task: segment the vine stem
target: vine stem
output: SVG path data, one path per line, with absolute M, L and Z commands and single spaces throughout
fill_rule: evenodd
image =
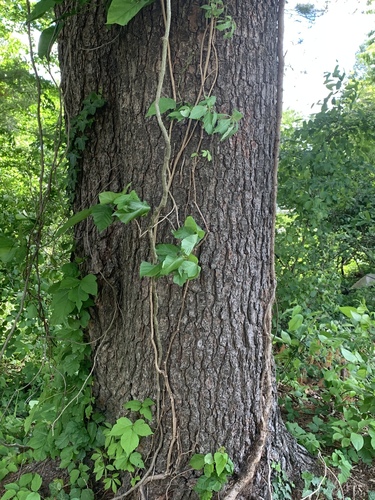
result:
M 158 83 L 155 100 L 155 108 L 157 121 L 163 137 L 165 144 L 164 156 L 161 174 L 162 182 L 162 197 L 158 206 L 155 210 L 153 216 L 153 227 L 156 222 L 162 209 L 166 206 L 168 197 L 168 191 L 167 176 L 171 155 L 171 141 L 167 130 L 161 118 L 160 105 L 160 100 L 165 77 L 167 64 L 169 43 L 169 37 L 171 21 L 171 0 L 166 0 L 165 32 L 163 38 L 161 65 L 159 75 Z

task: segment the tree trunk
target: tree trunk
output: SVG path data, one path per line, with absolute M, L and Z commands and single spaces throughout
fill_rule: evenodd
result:
M 100 234 L 89 218 L 76 229 L 76 256 L 83 258 L 82 270 L 98 276 L 99 293 L 87 334 L 94 346 L 96 406 L 112 421 L 124 414 L 123 403 L 132 399 L 156 401 L 153 440 L 149 442 L 147 466 L 153 466 L 141 487 L 133 493 L 133 498 L 197 498 L 191 489 L 195 476 L 187 465 L 192 454 L 213 452 L 223 445 L 235 464 L 235 475 L 227 490 L 227 498 L 270 498 L 270 462 L 280 462 L 285 470 L 307 468 L 311 461 L 288 435 L 279 416 L 271 355 L 271 311 L 275 287 L 273 256 L 278 125 L 278 30 L 279 0 L 226 0 L 227 13 L 238 23 L 233 39 L 228 40 L 206 20 L 198 0 L 173 0 L 170 39 L 170 62 L 161 95 L 192 103 L 204 98 L 213 86 L 219 112 L 230 114 L 235 107 L 244 114 L 238 133 L 222 142 L 186 121 L 174 124 L 171 134 L 172 154 L 169 170 L 175 169 L 167 206 L 162 212 L 156 242 L 175 243 L 172 233 L 190 214 L 208 234 L 198 249 L 201 275 L 180 289 L 168 276 L 155 281 L 139 277 L 140 262 L 152 259 L 147 231 L 150 225 L 150 216 L 125 226 L 118 221 Z M 105 1 L 92 0 L 74 16 L 68 18 L 58 41 L 66 115 L 71 119 L 82 109 L 82 101 L 93 91 L 101 94 L 107 103 L 95 119 L 79 167 L 74 206 L 76 212 L 97 203 L 100 191 L 121 191 L 128 184 L 155 209 L 162 198 L 161 170 L 166 145 L 155 117 L 145 118 L 148 107 L 155 100 L 164 31 L 162 4 L 158 1 L 142 10 L 126 27 L 105 27 Z M 209 149 L 212 161 L 191 154 Z M 61 9 L 70 10 L 73 4 L 66 2 Z M 202 88 L 202 76 L 206 66 L 207 74 Z

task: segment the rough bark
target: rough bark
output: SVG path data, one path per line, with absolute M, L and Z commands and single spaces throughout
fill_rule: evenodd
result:
M 278 22 L 279 0 L 227 0 L 226 6 L 238 25 L 234 38 L 228 41 L 217 31 L 208 66 L 208 76 L 203 94 L 213 85 L 219 111 L 230 113 L 235 107 L 244 114 L 239 133 L 223 143 L 202 135 L 199 125 L 178 162 L 168 205 L 161 215 L 168 216 L 158 228 L 158 242 L 174 242 L 170 232 L 192 214 L 208 234 L 198 251 L 202 271 L 200 277 L 181 289 L 164 277 L 156 285 L 160 339 L 154 338 L 159 350 L 157 360 L 151 337 L 152 317 L 151 304 L 155 307 L 155 293 L 150 303 L 150 280 L 138 278 L 141 260 L 151 260 L 148 237 L 139 235 L 148 229 L 150 217 L 125 227 L 118 222 L 99 234 L 90 219 L 76 229 L 76 255 L 84 258 L 83 271 L 97 275 L 100 290 L 87 335 L 94 343 L 96 405 L 111 421 L 123 414 L 123 403 L 133 398 L 142 400 L 149 396 L 158 402 L 159 421 L 155 418 L 155 437 L 149 444 L 149 465 L 156 457 L 152 474 L 134 496 L 144 493 L 144 498 L 194 498 L 192 472 L 181 473 L 194 452 L 209 453 L 224 445 L 236 465 L 236 476 L 228 490 L 228 498 L 270 498 L 269 475 L 271 461 L 280 462 L 286 470 L 306 468 L 312 463 L 286 432 L 278 412 L 272 364 L 268 355 L 270 341 L 270 315 L 275 286 L 273 266 L 273 239 L 275 208 L 278 102 Z M 154 208 L 159 204 L 162 193 L 160 173 L 165 145 L 155 118 L 145 119 L 145 113 L 155 97 L 164 25 L 160 2 L 146 8 L 125 27 L 105 27 L 105 1 L 93 0 L 75 16 L 68 19 L 59 40 L 62 81 L 67 118 L 72 117 L 80 111 L 83 99 L 92 91 L 101 92 L 106 101 L 90 132 L 90 139 L 80 163 L 74 208 L 80 210 L 98 202 L 98 193 L 107 190 L 120 191 L 129 183 Z M 170 41 L 171 60 L 178 101 L 194 102 L 200 90 L 200 55 L 206 56 L 208 34 L 201 0 L 174 0 Z M 262 457 L 253 480 L 235 496 L 230 497 L 233 485 L 246 476 L 259 451 Z M 179 123 L 172 130 L 172 165 L 178 154 L 188 123 Z M 212 162 L 191 159 L 191 153 L 208 148 L 214 157 Z M 172 96 L 171 79 L 167 76 L 162 95 Z M 69 1 L 61 9 L 69 10 L 72 6 Z M 260 446 L 267 429 L 265 446 Z

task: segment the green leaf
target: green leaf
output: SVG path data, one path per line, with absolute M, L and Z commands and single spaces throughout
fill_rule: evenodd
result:
M 211 477 L 214 471 L 214 464 L 212 463 L 206 463 L 204 466 L 204 475 L 207 477 Z
M 192 234 L 182 239 L 181 244 L 181 248 L 187 256 L 190 255 L 190 254 L 196 245 L 198 241 L 198 234 Z
M 118 198 L 120 193 L 117 193 L 109 191 L 110 192 L 101 192 L 99 195 L 99 201 L 101 205 L 112 204 L 113 204 L 117 197 Z
M 147 214 L 150 210 L 150 206 L 146 202 L 138 201 L 131 201 L 126 207 L 119 209 L 112 214 L 117 217 L 119 220 L 125 224 L 129 223 L 132 220 L 137 217 L 143 216 Z
M 153 434 L 153 433 L 149 425 L 142 419 L 139 419 L 134 423 L 133 428 L 134 432 L 135 432 L 140 436 L 144 437 Z
M 243 114 L 237 110 L 235 109 L 234 109 L 231 117 L 234 122 L 238 122 L 239 121 L 243 118 Z
M 221 141 L 223 141 L 228 138 L 234 135 L 238 130 L 238 125 L 236 124 L 232 124 L 222 136 L 220 140 Z
M 147 420 L 151 421 L 152 419 L 152 412 L 150 408 L 148 407 L 142 407 L 139 411 L 141 415 L 143 415 Z
M 302 325 L 304 317 L 300 314 L 295 314 L 297 315 L 293 316 L 291 320 L 289 321 L 288 326 L 289 331 L 294 331 L 298 329 Z
M 197 263 L 189 261 L 184 261 L 180 267 L 179 267 L 178 271 L 182 276 L 182 273 L 186 274 L 188 278 L 189 279 L 193 279 L 197 277 L 200 273 L 201 269 L 197 264 Z
M 145 7 L 152 4 L 154 0 L 137 0 L 135 3 L 134 0 L 112 0 L 112 1 L 108 10 L 107 19 L 107 24 L 118 24 L 124 26 L 128 24 L 131 19 L 135 17 L 140 10 Z
M 33 474 L 31 473 L 25 473 L 27 474 L 22 474 L 19 480 L 18 479 L 18 483 L 21 488 L 24 487 L 31 482 L 33 478 Z
M 113 210 L 109 205 L 99 204 L 92 207 L 92 214 L 94 222 L 96 226 L 100 232 L 110 226 L 114 220 L 112 214 L 113 214 Z
M 81 280 L 79 286 L 82 290 L 91 295 L 96 296 L 98 292 L 97 281 L 96 276 L 92 275 L 93 274 L 88 274 Z
M 220 119 L 217 124 L 217 125 L 214 130 L 214 133 L 219 133 L 217 134 L 222 135 L 226 133 L 231 125 L 232 125 L 232 122 L 230 118 L 225 118 L 227 119 Z
M 94 500 L 95 496 L 94 495 L 93 489 L 92 491 L 90 488 L 86 488 L 82 490 L 80 496 L 80 500 Z
M 125 417 L 122 417 L 117 420 L 115 424 L 112 428 L 109 434 L 109 435 L 114 436 L 122 436 L 124 432 L 128 430 L 129 428 L 131 429 L 133 424 L 132 423 L 129 419 Z
M 290 336 L 287 332 L 283 331 L 282 330 L 280 336 L 282 340 L 283 340 L 285 344 L 290 345 L 291 345 L 291 338 Z
M 350 439 L 356 451 L 358 451 L 362 449 L 364 445 L 364 439 L 362 436 L 362 435 L 355 433 L 351 433 L 350 435 Z
M 159 101 L 159 109 L 161 114 L 165 113 L 167 111 L 172 110 L 176 108 L 176 101 L 170 98 L 161 97 Z M 153 102 L 147 112 L 146 117 L 150 117 L 156 115 L 156 113 L 155 102 Z
M 227 453 L 223 453 L 217 452 L 214 454 L 214 458 L 217 475 L 220 476 L 220 475 L 223 471 L 224 470 L 228 460 L 228 455 Z
M 140 276 L 143 277 L 157 277 L 159 274 L 162 268 L 162 264 L 156 264 L 156 265 L 143 261 L 140 266 Z
M 210 112 L 206 113 L 203 119 L 203 125 L 205 132 L 209 135 L 213 134 L 215 126 L 217 122 L 217 116 L 218 116 L 216 112 Z
M 34 492 L 38 491 L 41 487 L 42 483 L 42 478 L 39 474 L 35 473 L 31 483 L 31 490 Z
M 53 0 L 40 0 L 34 7 L 30 14 L 27 18 L 27 22 L 30 22 L 35 20 L 43 16 L 46 12 L 54 7 L 56 3 L 61 3 L 61 1 Z
M 15 241 L 12 239 L 1 235 L 0 238 L 0 259 L 5 263 L 10 262 L 14 257 L 16 253 L 17 246 Z
M 158 257 L 162 258 L 168 255 L 175 257 L 178 257 L 180 253 L 181 249 L 177 246 L 172 244 L 158 244 L 156 247 L 156 252 Z
M 142 455 L 138 452 L 134 452 L 130 455 L 129 460 L 135 467 L 140 468 L 145 468 L 144 463 L 142 459 Z
M 48 61 L 50 59 L 50 55 L 52 47 L 54 43 L 57 39 L 59 33 L 63 27 L 63 23 L 60 22 L 55 25 L 50 26 L 42 31 L 39 39 L 38 48 L 38 54 L 41 59 L 45 57 Z
M 346 360 L 350 362 L 355 363 L 357 362 L 357 357 L 352 352 L 348 350 L 343 347 L 340 348 L 340 349 L 343 356 Z
M 86 209 L 77 213 L 73 216 L 62 226 L 58 229 L 55 236 L 57 238 L 63 234 L 69 229 L 78 223 L 84 220 L 89 216 L 91 215 L 92 211 L 92 207 L 88 209 Z
M 204 465 L 205 465 L 204 456 L 203 454 L 194 454 L 191 459 L 189 463 L 190 466 L 195 470 L 199 470 L 203 469 Z
M 142 407 L 149 407 L 155 405 L 155 403 L 152 399 L 148 398 L 146 398 L 142 404 Z
M 208 110 L 207 106 L 199 105 L 195 105 L 190 112 L 189 117 L 191 119 L 199 120 L 200 119 L 206 114 Z
M 33 493 L 29 493 L 25 498 L 25 500 L 39 500 L 41 499 L 40 494 L 36 492 L 31 492 Z
M 51 306 L 52 309 L 51 322 L 54 325 L 62 324 L 67 320 L 70 313 L 74 310 L 75 306 L 75 302 L 69 299 L 69 294 L 71 290 L 67 289 L 57 291 L 53 296 Z
M 168 255 L 165 259 L 162 264 L 162 268 L 160 272 L 160 276 L 165 276 L 171 273 L 175 270 L 179 268 L 182 263 L 184 262 L 184 258 L 182 257 L 177 257 L 177 258 Z
M 140 401 L 136 400 L 132 400 L 132 401 L 127 402 L 124 406 L 125 409 L 129 409 L 133 411 L 139 411 L 142 406 L 142 404 Z
M 344 315 L 350 319 L 354 318 L 353 317 L 352 315 L 353 311 L 355 314 L 357 311 L 357 309 L 353 307 L 345 306 L 347 307 L 339 307 L 339 309 Z
M 81 310 L 83 302 L 85 302 L 89 297 L 89 295 L 80 288 L 78 287 L 69 290 L 68 296 L 69 300 L 70 300 L 75 303 L 75 305 L 79 311 Z
M 132 428 L 128 427 L 124 432 L 121 437 L 121 445 L 128 456 L 138 447 L 139 443 L 139 437 L 138 435 Z
M 1 500 L 7 500 L 13 498 L 17 495 L 17 491 L 13 489 L 7 489 L 8 484 L 7 486 L 6 484 L 4 488 L 8 490 L 2 495 Z

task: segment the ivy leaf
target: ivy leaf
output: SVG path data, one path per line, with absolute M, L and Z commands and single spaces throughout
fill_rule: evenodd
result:
M 128 456 L 138 447 L 139 443 L 139 437 L 137 433 L 130 427 L 127 427 L 121 437 L 121 445 Z
M 113 210 L 109 205 L 99 204 L 92 207 L 92 214 L 94 222 L 96 226 L 100 232 L 110 226 L 114 220 L 112 214 Z
M 77 213 L 73 216 L 62 226 L 57 230 L 56 234 L 56 238 L 60 236 L 73 226 L 87 218 L 92 212 L 92 206 L 91 208 L 83 210 Z
M 173 110 L 176 108 L 176 101 L 173 99 L 169 98 L 161 97 L 159 101 L 159 109 L 161 114 L 165 113 L 166 111 Z M 153 102 L 150 107 L 146 114 L 146 117 L 150 117 L 156 115 L 156 113 L 155 102 Z
M 152 4 L 155 0 L 139 0 L 135 3 L 134 0 L 112 0 L 112 1 L 108 10 L 107 19 L 107 24 L 118 24 L 124 26 L 128 24 L 130 20 L 134 18 L 141 9 L 147 6 Z
M 85 292 L 94 296 L 96 296 L 98 292 L 96 275 L 95 276 L 91 274 L 87 274 L 80 282 L 80 288 L 85 291 Z
M 63 26 L 63 22 L 58 22 L 58 23 L 47 28 L 43 30 L 40 36 L 38 46 L 38 54 L 40 58 L 44 57 L 48 60 L 50 59 L 50 55 L 52 47 L 57 38 L 59 33 Z
M 158 276 L 162 268 L 162 264 L 153 264 L 143 261 L 140 266 L 140 277 L 154 277 Z
M 112 428 L 109 434 L 111 436 L 122 436 L 125 431 L 129 428 L 131 428 L 133 424 L 132 423 L 129 419 L 125 417 L 120 417 L 116 422 Z
M 153 434 L 153 433 L 149 425 L 142 419 L 139 419 L 134 423 L 133 428 L 134 432 L 135 432 L 140 436 L 144 437 Z
M 17 246 L 14 240 L 4 236 L 0 236 L 0 259 L 5 263 L 6 263 L 12 260 L 15 255 Z
M 27 22 L 30 22 L 35 20 L 43 16 L 46 12 L 54 7 L 56 3 L 61 3 L 62 0 L 40 0 L 34 7 L 32 11 L 27 18 Z
M 129 409 L 133 411 L 139 411 L 142 406 L 142 403 L 138 400 L 134 400 L 127 402 L 124 406 L 125 409 Z
M 187 256 L 190 255 L 190 254 L 196 245 L 198 241 L 198 234 L 193 234 L 181 240 L 181 248 Z
M 51 305 L 52 311 L 51 320 L 51 324 L 56 325 L 64 323 L 67 319 L 69 315 L 75 308 L 75 303 L 71 300 L 68 297 L 70 290 L 65 288 L 64 290 L 60 290 L 54 293 Z
M 205 465 L 204 456 L 203 454 L 194 454 L 191 459 L 189 463 L 190 466 L 195 470 L 199 470 L 203 469 L 204 465 Z
M 70 290 L 69 291 L 68 296 L 69 300 L 73 301 L 78 310 L 79 311 L 80 311 L 82 307 L 82 303 L 88 299 L 89 295 L 85 292 L 79 287 L 77 287 Z
M 197 105 L 193 107 L 188 118 L 198 120 L 202 118 L 207 112 L 208 109 L 207 106 L 199 105 Z
M 177 257 L 177 258 L 168 255 L 165 259 L 162 264 L 162 268 L 160 272 L 160 276 L 164 276 L 169 274 L 180 267 L 180 265 L 184 262 L 184 258 L 182 257 Z
M 223 453 L 217 452 L 214 454 L 214 458 L 217 475 L 220 476 L 220 475 L 223 471 L 224 470 L 228 460 L 228 455 L 227 453 Z
M 138 452 L 134 452 L 130 455 L 129 460 L 132 464 L 138 468 L 145 468 L 144 463 L 142 459 L 142 455 Z

